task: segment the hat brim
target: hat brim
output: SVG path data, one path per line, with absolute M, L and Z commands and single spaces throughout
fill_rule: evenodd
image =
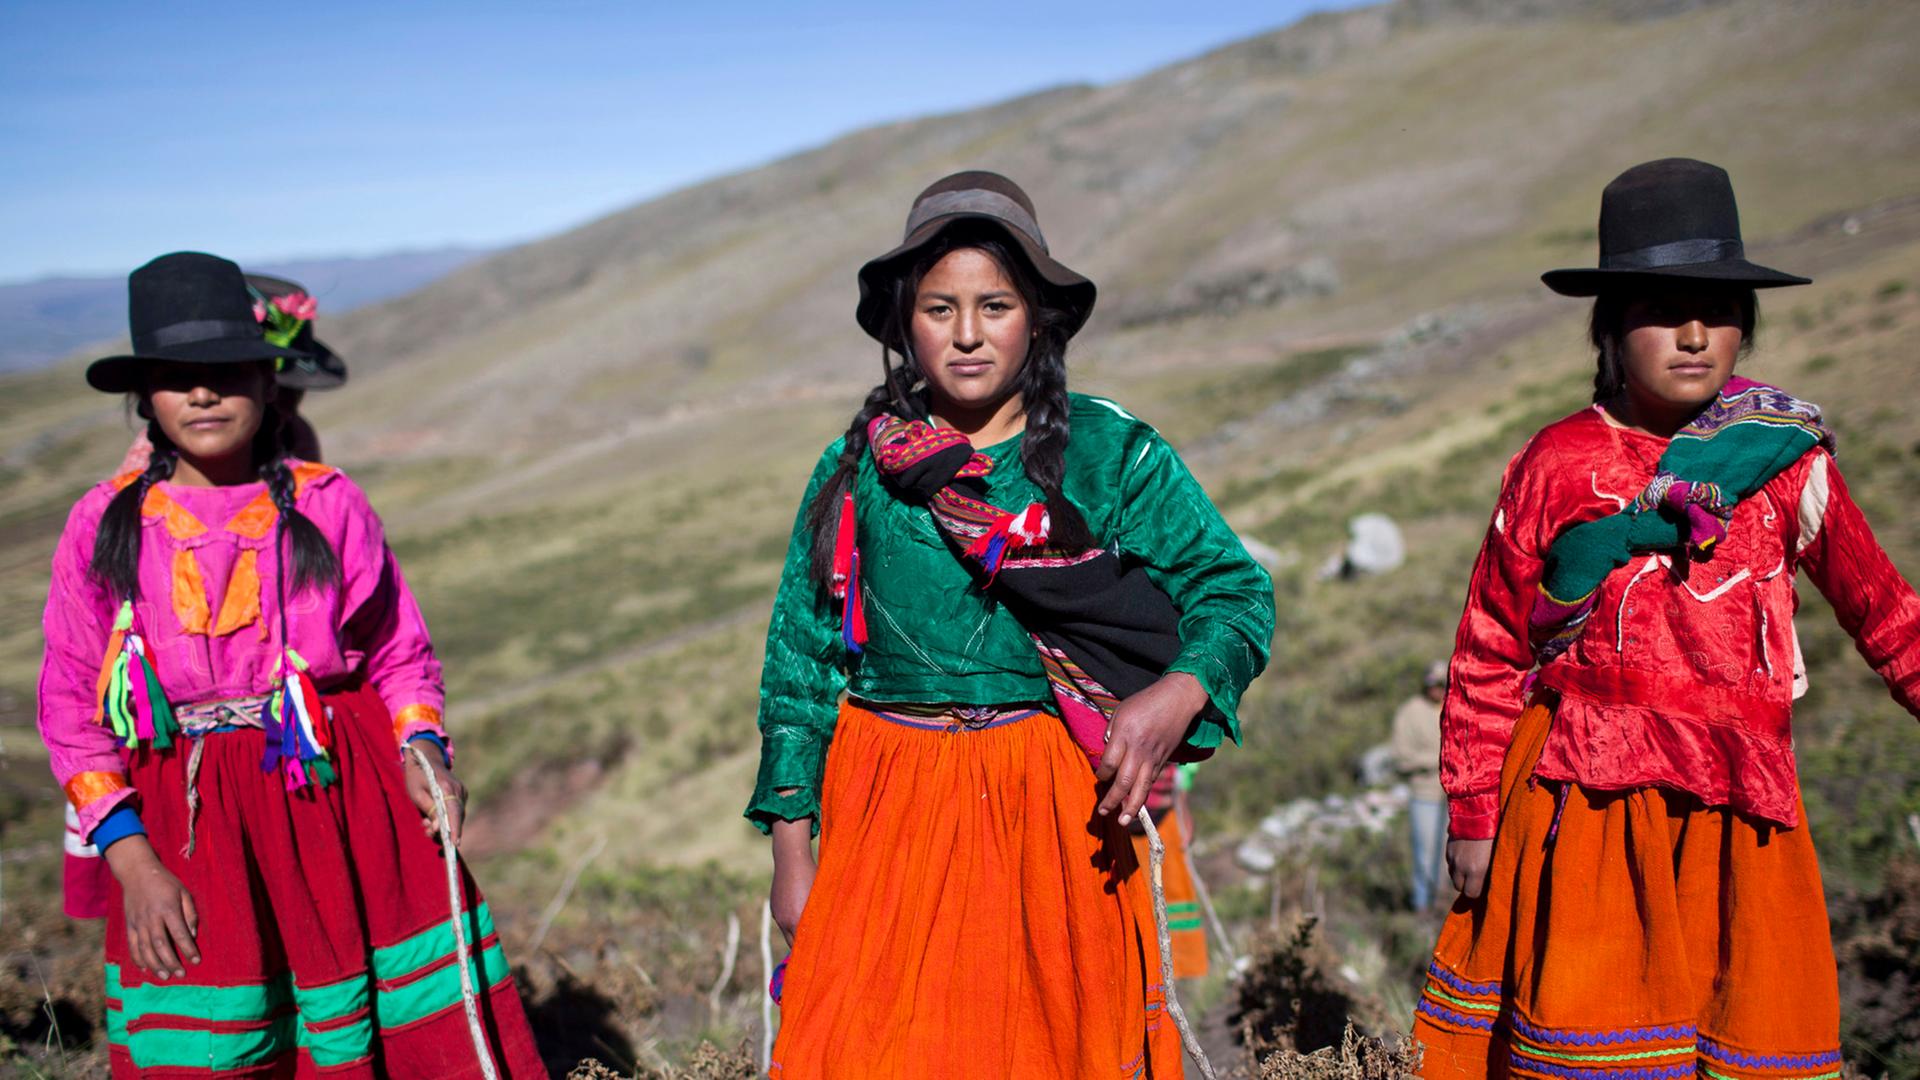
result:
M 110 356 L 92 361 L 86 372 L 87 383 L 97 390 L 109 393 L 124 393 L 142 389 L 142 369 L 158 363 L 231 364 L 307 358 L 309 354 L 297 350 L 275 346 L 259 338 L 230 338 L 196 342 L 179 350 Z
M 906 269 L 904 265 L 948 228 L 961 221 L 978 220 L 994 226 L 1019 249 L 1068 316 L 1065 328 L 1069 338 L 1079 331 L 1090 316 L 1098 295 L 1094 282 L 1060 263 L 1023 233 L 990 214 L 960 212 L 930 219 L 908 236 L 899 246 L 863 265 L 858 273 L 860 297 L 855 316 L 863 330 L 886 345 L 884 337 L 891 291 L 887 285 Z
M 1721 284 L 1755 288 L 1774 288 L 1811 284 L 1811 279 L 1789 274 L 1740 259 L 1729 259 L 1706 263 L 1662 267 L 1655 269 L 1619 269 L 1577 268 L 1553 270 L 1540 275 L 1542 282 L 1551 290 L 1564 296 L 1589 297 L 1622 288 L 1631 288 L 1641 284 L 1679 281 L 1706 284 Z
M 344 361 L 322 341 L 314 337 L 310 341 L 309 355 L 291 359 L 276 375 L 277 384 L 290 389 L 325 390 L 337 388 L 347 382 L 348 372 Z

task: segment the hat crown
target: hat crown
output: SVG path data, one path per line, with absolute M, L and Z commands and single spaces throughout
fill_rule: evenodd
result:
M 936 219 L 959 214 L 990 217 L 1005 227 L 1019 231 L 1044 251 L 1049 250 L 1037 220 L 1037 212 L 1030 198 L 1018 184 L 1003 175 L 985 170 L 967 170 L 949 175 L 931 184 L 916 197 L 909 212 L 903 233 L 904 238 L 911 239 L 915 232 Z
M 129 274 L 129 329 L 137 353 L 164 347 L 169 337 L 189 336 L 203 339 L 261 336 L 242 270 L 230 260 L 199 252 L 178 252 L 158 257 Z
M 1613 260 L 1666 245 L 1693 242 L 1715 242 L 1723 246 L 1719 257 L 1742 257 L 1741 235 L 1736 202 L 1728 173 L 1715 165 L 1687 158 L 1667 158 L 1634 166 L 1616 177 L 1603 191 L 1598 228 L 1601 264 L 1606 267 Z

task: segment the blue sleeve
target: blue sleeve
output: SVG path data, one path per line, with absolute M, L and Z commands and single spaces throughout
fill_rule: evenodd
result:
M 450 767 L 451 762 L 446 743 L 440 736 L 431 732 L 422 731 L 412 736 L 407 742 L 424 741 L 430 742 L 438 751 L 444 764 Z
M 146 835 L 146 831 L 137 810 L 130 804 L 124 802 L 109 813 L 91 833 L 90 842 L 103 854 L 114 843 L 133 835 Z

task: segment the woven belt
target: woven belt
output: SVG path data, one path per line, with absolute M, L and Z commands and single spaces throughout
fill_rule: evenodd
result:
M 953 733 L 984 730 L 1020 721 L 1038 714 L 1043 710 L 1034 707 L 972 706 L 955 705 L 927 712 L 891 707 L 868 706 L 868 711 L 889 722 L 918 729 Z
M 178 707 L 174 710 L 176 719 L 185 735 L 196 737 L 222 727 L 243 727 L 259 729 L 263 726 L 261 712 L 271 695 L 260 694 L 192 704 Z

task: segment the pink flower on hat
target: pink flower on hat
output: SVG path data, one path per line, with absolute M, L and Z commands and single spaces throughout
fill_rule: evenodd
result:
M 312 320 L 317 311 L 317 300 L 303 291 L 298 291 L 282 296 L 277 296 L 272 299 L 273 306 L 292 318 L 302 321 Z
M 256 300 L 252 305 L 252 311 L 256 322 L 265 324 L 268 320 L 268 310 L 265 304 Z

